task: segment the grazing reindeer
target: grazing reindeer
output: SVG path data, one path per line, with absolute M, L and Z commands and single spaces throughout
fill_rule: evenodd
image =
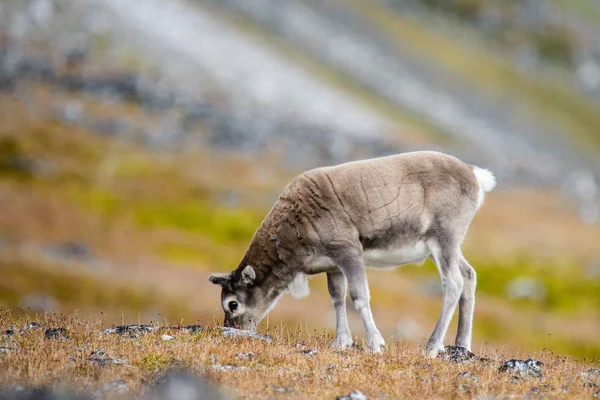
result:
M 461 253 L 461 245 L 474 214 L 481 205 L 485 194 L 496 186 L 494 175 L 487 170 L 467 164 L 451 156 L 436 152 L 415 152 L 310 170 L 300 175 L 287 185 L 256 232 L 248 249 L 237 269 L 228 274 L 214 274 L 209 277 L 211 282 L 222 286 L 221 302 L 225 313 L 224 325 L 253 330 L 287 290 L 296 298 L 308 294 L 307 275 L 326 273 L 328 287 L 336 313 L 336 338 L 332 345 L 341 348 L 351 346 L 352 339 L 347 320 L 345 298 L 348 283 L 351 298 L 364 323 L 368 351 L 379 352 L 386 343 L 375 324 L 370 307 L 370 296 L 365 266 L 387 269 L 410 263 L 422 263 L 430 256 L 440 272 L 443 291 L 443 303 L 440 316 L 425 349 L 425 354 L 433 358 L 444 350 L 443 340 L 457 304 L 459 304 L 459 320 L 456 345 L 470 350 L 476 279 L 476 273 Z

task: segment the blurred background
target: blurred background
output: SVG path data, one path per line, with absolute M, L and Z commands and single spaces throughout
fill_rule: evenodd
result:
M 235 269 L 253 233 L 287 181 L 305 169 L 357 159 L 422 149 L 440 150 L 494 171 L 500 183 L 474 220 L 463 250 L 478 272 L 479 284 L 474 330 L 475 352 L 484 345 L 529 351 L 549 348 L 560 354 L 589 358 L 600 353 L 600 2 L 594 0 L 376 0 L 252 0 L 3 0 L 0 4 L 0 306 L 32 314 L 48 310 L 102 316 L 106 322 L 221 322 L 220 288 L 207 283 L 208 273 Z M 385 337 L 419 343 L 432 331 L 441 305 L 440 281 L 432 263 L 385 272 L 369 272 L 375 318 Z M 311 279 L 312 296 L 298 301 L 285 296 L 262 326 L 309 330 L 334 328 L 334 315 L 323 276 Z M 360 319 L 349 306 L 353 334 L 363 335 Z

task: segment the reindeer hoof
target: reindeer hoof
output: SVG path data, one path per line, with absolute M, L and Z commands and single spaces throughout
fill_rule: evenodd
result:
M 374 335 L 373 337 L 367 338 L 367 352 L 375 354 L 381 354 L 386 345 L 384 340 L 383 338 L 380 334 L 378 335 Z
M 428 344 L 424 350 L 422 354 L 429 358 L 436 358 L 437 356 L 445 351 L 443 344 L 439 343 L 441 344 Z
M 335 349 L 343 350 L 352 347 L 353 343 L 353 341 L 351 337 L 345 336 L 341 336 L 343 337 L 338 337 L 330 343 L 330 347 L 331 347 Z

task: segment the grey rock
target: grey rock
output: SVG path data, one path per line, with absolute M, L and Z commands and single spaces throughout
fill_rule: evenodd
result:
M 88 261 L 92 260 L 94 257 L 93 253 L 86 243 L 74 241 L 69 241 L 67 242 L 45 246 L 42 252 L 49 258 L 59 261 L 71 260 Z
M 68 339 L 69 337 L 68 332 L 66 328 L 50 328 L 45 330 L 44 335 L 46 339 Z
M 209 367 L 215 370 L 222 371 L 230 371 L 245 370 L 250 369 L 246 366 L 236 366 L 228 365 L 214 364 Z
M 534 377 L 539 378 L 543 377 L 543 373 L 541 369 L 542 363 L 532 358 L 525 360 L 518 360 L 514 359 L 504 362 L 498 371 L 503 372 L 515 373 L 522 377 Z
M 176 340 L 176 338 L 172 336 L 164 334 L 161 337 L 162 340 L 165 341 L 171 341 Z
M 279 387 L 269 385 L 269 386 L 266 387 L 266 389 L 276 392 L 280 393 L 291 392 L 295 391 L 295 388 Z
M 543 282 L 539 279 L 523 276 L 522 277 L 518 277 L 512 280 L 507 284 L 506 289 L 507 296 L 511 299 L 515 300 L 520 299 L 528 299 L 536 301 L 543 301 L 546 296 L 546 288 Z
M 458 377 L 462 379 L 474 382 L 477 382 L 478 380 L 477 376 L 472 374 L 468 372 L 462 372 L 458 374 Z
M 336 400 L 368 400 L 368 399 L 363 393 L 358 390 L 353 391 L 347 395 L 340 396 L 336 397 Z
M 265 341 L 270 344 L 272 341 L 272 337 L 270 336 L 257 333 L 249 331 L 226 327 L 222 327 L 221 330 L 223 336 L 230 337 L 245 337 Z
M 24 324 L 23 328 L 19 331 L 21 335 L 22 334 L 30 330 L 38 329 L 42 327 L 43 325 L 37 322 L 30 322 L 32 323 L 27 323 L 25 326 Z
M 319 352 L 318 350 L 314 349 L 303 349 L 299 351 L 298 352 L 298 353 L 303 354 L 307 356 L 314 356 L 318 354 Z
M 595 378 L 600 378 L 600 369 L 596 368 L 592 369 L 591 369 L 584 371 L 581 372 L 580 375 L 581 376 L 585 378 L 592 378 L 597 377 Z
M 444 359 L 444 360 L 456 363 L 462 363 L 475 361 L 478 359 L 475 354 L 462 347 L 452 346 L 446 346 L 445 351 L 437 356 Z
M 105 334 L 116 334 L 126 336 L 128 336 L 132 338 L 136 338 L 143 334 L 154 331 L 158 328 L 148 325 L 123 325 L 110 328 L 106 329 L 102 332 Z
M 116 381 L 110 382 L 104 385 L 90 394 L 95 397 L 102 397 L 108 394 L 123 394 L 129 392 L 129 388 L 124 380 L 117 380 Z
M 98 365 L 102 367 L 112 364 L 119 365 L 125 365 L 129 363 L 126 359 L 116 358 L 112 358 L 107 356 L 105 350 L 97 350 L 92 352 L 88 358 L 88 360 L 94 364 Z
M 236 359 L 240 360 L 244 360 L 248 361 L 253 360 L 256 354 L 253 352 L 241 352 L 236 354 Z
M 16 349 L 12 347 L 0 346 L 0 354 L 7 353 L 14 350 Z
M 220 392 L 201 377 L 196 377 L 186 372 L 180 371 L 172 371 L 158 377 L 146 393 L 139 399 L 144 400 L 226 400 L 227 396 Z

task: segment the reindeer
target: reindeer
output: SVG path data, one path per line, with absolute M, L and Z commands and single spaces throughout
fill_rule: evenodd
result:
M 470 350 L 476 283 L 476 273 L 461 252 L 461 245 L 472 219 L 484 200 L 484 195 L 495 187 L 497 181 L 490 171 L 463 162 L 454 157 L 436 152 L 413 152 L 309 170 L 296 177 L 286 186 L 258 229 L 237 269 L 227 274 L 211 274 L 209 281 L 222 287 L 221 304 L 225 314 L 224 325 L 253 331 L 284 293 L 289 292 L 296 298 L 309 295 L 307 276 L 325 272 L 336 315 L 336 337 L 332 345 L 341 349 L 351 346 L 353 342 L 346 315 L 346 294 L 348 285 L 351 299 L 364 324 L 368 352 L 380 353 L 386 343 L 375 324 L 370 306 L 370 294 L 365 267 L 388 269 L 411 263 L 423 263 L 429 256 L 435 264 L 441 277 L 443 300 L 440 316 L 424 350 L 426 356 L 435 357 L 444 350 L 443 341 L 455 309 L 459 304 L 459 321 L 455 345 Z

